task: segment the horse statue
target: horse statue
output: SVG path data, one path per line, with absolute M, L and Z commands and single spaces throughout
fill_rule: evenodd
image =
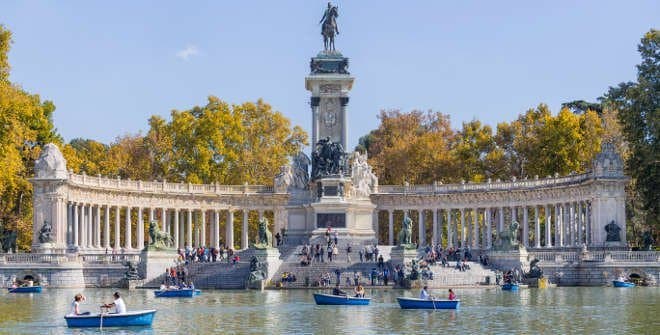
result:
M 267 249 L 271 247 L 273 238 L 271 233 L 268 228 L 269 222 L 267 218 L 261 218 L 258 223 L 258 232 L 256 241 L 253 248 L 260 249 Z
M 399 233 L 398 238 L 399 246 L 408 249 L 414 248 L 414 245 L 412 243 L 412 221 L 408 215 L 406 214 L 403 219 L 402 224 L 402 228 Z
M 324 13 L 322 18 L 319 23 L 322 23 L 322 32 L 324 43 L 324 50 L 327 52 L 335 52 L 334 38 L 335 34 L 339 34 L 338 27 L 336 21 L 337 16 L 338 18 L 338 8 L 334 6 L 328 1 L 328 6 Z
M 153 248 L 157 250 L 160 249 L 167 249 L 172 248 L 174 244 L 174 240 L 168 233 L 161 231 L 158 227 L 157 221 L 154 220 L 149 223 L 149 234 L 151 242 L 149 243 L 148 248 Z

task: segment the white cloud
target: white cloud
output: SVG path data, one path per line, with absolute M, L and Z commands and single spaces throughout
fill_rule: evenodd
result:
M 187 47 L 183 49 L 178 51 L 175 56 L 185 61 L 187 61 L 193 56 L 199 55 L 200 53 L 199 49 L 194 45 L 188 45 Z

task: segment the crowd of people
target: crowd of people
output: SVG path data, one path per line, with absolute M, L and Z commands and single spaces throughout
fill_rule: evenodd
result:
M 185 262 L 186 264 L 191 263 L 220 262 L 233 262 L 235 254 L 234 250 L 225 246 L 220 246 L 219 248 L 202 246 L 196 247 L 187 246 L 184 248 L 179 248 L 177 252 L 179 256 L 179 261 Z

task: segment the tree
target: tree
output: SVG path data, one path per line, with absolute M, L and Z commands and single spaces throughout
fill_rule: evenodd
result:
M 454 165 L 450 152 L 454 134 L 450 127 L 449 117 L 440 113 L 430 111 L 426 113 L 419 111 L 413 111 L 409 113 L 402 113 L 398 110 L 382 111 L 379 117 L 381 121 L 380 127 L 369 134 L 368 154 L 369 158 L 381 182 L 385 184 L 400 184 L 407 182 L 415 184 L 428 183 L 435 181 L 453 181 L 457 179 Z
M 660 178 L 660 144 L 658 140 L 660 134 L 660 32 L 652 29 L 644 35 L 638 47 L 642 61 L 637 67 L 638 73 L 637 82 L 620 83 L 617 87 L 610 87 L 608 92 L 600 99 L 619 111 L 618 116 L 622 126 L 622 131 L 631 153 L 626 160 L 626 168 L 633 179 L 634 190 L 633 194 L 638 195 L 642 205 L 644 220 L 648 226 L 656 229 L 660 223 Z
M 464 122 L 462 130 L 456 135 L 456 144 L 452 151 L 456 158 L 460 174 L 462 179 L 477 182 L 483 182 L 495 174 L 493 167 L 498 166 L 497 162 L 502 156 L 498 154 L 491 154 L 496 148 L 496 144 L 492 132 L 492 128 L 487 125 L 483 125 L 477 119 L 469 122 Z
M 11 33 L 0 24 L 0 224 L 3 230 L 18 231 L 18 239 L 17 244 L 20 250 L 28 250 L 31 243 L 32 233 L 32 187 L 28 180 L 34 173 L 34 161 L 38 156 L 43 145 L 50 142 L 60 143 L 61 139 L 57 134 L 52 121 L 52 117 L 55 107 L 50 101 L 41 101 L 39 96 L 26 92 L 16 85 L 12 84 L 8 79 L 10 67 L 7 56 L 11 42 Z
M 600 115 L 602 112 L 602 105 L 599 103 L 593 103 L 582 100 L 574 100 L 566 103 L 562 103 L 561 108 L 563 109 L 568 108 L 574 113 L 578 114 L 582 114 L 590 110 L 594 111 Z

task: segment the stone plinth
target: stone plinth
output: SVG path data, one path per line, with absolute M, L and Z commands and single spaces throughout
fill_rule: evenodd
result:
M 168 268 L 174 266 L 177 255 L 175 250 L 159 251 L 146 250 L 141 253 L 142 261 L 139 267 L 139 271 L 144 279 L 143 287 L 159 287 L 164 277 L 165 271 Z
M 521 248 L 508 251 L 493 251 L 489 252 L 488 256 L 491 264 L 495 267 L 502 270 L 507 270 L 517 268 L 519 268 L 526 272 L 529 270 L 528 251 L 523 247 L 519 247 Z
M 332 227 L 332 230 L 337 232 L 339 236 L 372 242 L 375 238 L 375 233 L 373 227 L 373 214 L 376 206 L 368 199 L 357 199 L 346 196 L 350 183 L 350 179 L 346 178 L 324 178 L 317 181 L 322 184 L 326 190 L 341 182 L 346 188 L 338 193 L 323 193 L 317 202 L 311 204 L 313 225 L 312 239 L 324 235 L 328 227 Z
M 242 253 L 242 260 L 249 261 L 255 256 L 257 257 L 260 262 L 266 264 L 266 273 L 267 277 L 266 280 L 270 281 L 282 263 L 279 250 L 274 248 L 260 249 L 254 249 L 252 248 L 247 250 Z
M 400 247 L 395 247 L 390 251 L 391 262 L 392 266 L 401 265 L 411 265 L 412 260 L 417 259 L 418 253 L 416 249 L 407 249 Z

